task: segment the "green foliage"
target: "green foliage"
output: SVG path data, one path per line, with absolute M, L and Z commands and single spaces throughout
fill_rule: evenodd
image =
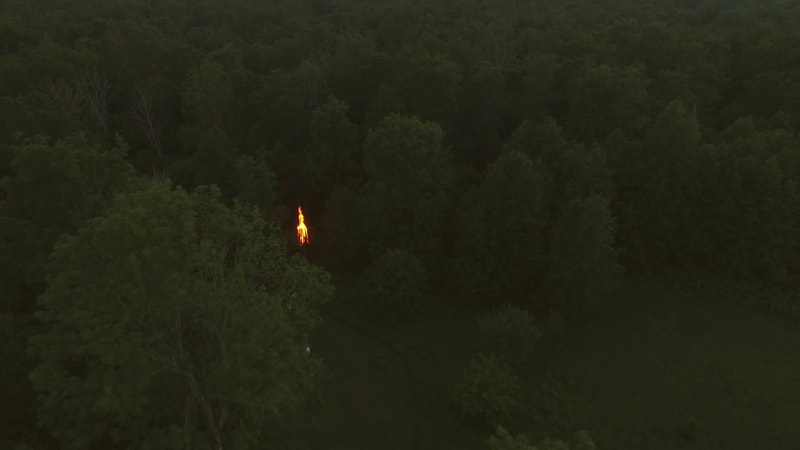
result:
M 425 120 L 429 120 L 444 124 L 451 122 L 459 110 L 457 101 L 462 69 L 445 55 L 434 53 L 421 46 L 409 46 L 400 51 L 397 55 L 395 60 L 399 71 L 393 84 L 396 88 L 404 108 L 400 112 L 417 116 Z
M 271 147 L 276 143 L 280 143 L 285 146 L 299 147 L 307 141 L 307 126 L 311 112 L 303 108 L 302 89 L 298 82 L 285 70 L 273 68 L 267 73 L 256 78 L 257 82 L 252 90 L 247 93 L 247 97 L 240 100 L 246 103 L 248 116 L 247 123 L 249 130 L 247 141 L 258 147 L 265 145 Z M 275 155 L 275 167 L 279 175 L 291 176 L 291 165 L 284 159 L 292 155 L 288 153 Z
M 353 276 L 391 249 L 405 249 L 423 263 L 429 288 L 450 274 L 448 294 L 468 300 L 562 309 L 549 299 L 581 304 L 599 296 L 617 271 L 617 250 L 630 270 L 699 270 L 754 286 L 729 295 L 792 315 L 799 304 L 791 294 L 800 281 L 800 67 L 797 63 L 799 10 L 792 2 L 716 1 L 513 2 L 356 0 L 297 2 L 185 2 L 4 0 L 0 18 L 0 261 L 3 310 L 31 314 L 33 298 L 47 286 L 42 268 L 61 234 L 75 232 L 130 186 L 134 167 L 142 174 L 167 173 L 180 186 L 218 185 L 226 197 L 257 206 L 265 216 L 293 227 L 283 212 L 303 204 L 314 232 L 308 255 Z M 140 445 L 177 447 L 183 431 L 174 429 Z M 611 202 L 603 207 L 588 201 L 595 196 Z
M 391 322 L 402 319 L 408 319 L 419 313 L 426 289 L 428 275 L 424 265 L 417 257 L 405 250 L 399 249 L 390 249 L 373 261 L 365 270 L 362 276 L 364 285 L 362 292 L 367 306 L 375 315 Z
M 501 359 L 493 355 L 488 357 L 481 354 L 472 359 L 467 367 L 459 378 L 454 389 L 454 399 L 462 415 L 467 419 L 492 424 L 502 419 L 506 419 L 521 408 L 521 383 L 518 377 L 513 374 L 509 366 Z
M 3 292 L 11 293 L 21 286 L 33 286 L 44 282 L 43 268 L 55 242 L 63 233 L 75 231 L 85 221 L 101 211 L 111 200 L 113 196 L 130 185 L 134 169 L 125 161 L 127 146 L 119 139 L 115 147 L 107 149 L 89 142 L 84 134 L 76 134 L 51 144 L 44 138 L 34 138 L 13 149 L 12 174 L 0 180 L 0 188 L 6 195 L 0 206 L 0 263 L 5 269 L 0 277 L 0 285 Z
M 571 450 L 597 450 L 594 443 L 587 431 L 580 431 L 575 434 L 574 444 L 571 446 L 566 442 L 549 438 L 545 438 L 542 442 L 537 445 L 532 445 L 526 435 L 522 435 L 512 436 L 506 429 L 498 425 L 495 430 L 495 433 L 485 441 L 490 450 Z
M 224 67 L 210 60 L 206 60 L 197 67 L 190 70 L 186 78 L 181 94 L 181 98 L 184 116 L 191 122 L 204 127 L 216 125 L 221 126 L 234 100 L 234 93 L 230 77 Z
M 520 102 L 520 107 L 524 112 L 522 117 L 539 118 L 551 114 L 551 107 L 562 95 L 560 91 L 560 79 L 565 68 L 565 63 L 560 56 L 552 52 L 545 51 L 536 45 L 530 52 L 522 57 L 520 63 L 522 71 L 522 96 L 512 96 L 511 101 Z
M 630 200 L 635 206 L 638 219 L 635 225 L 637 235 L 643 244 L 642 252 L 645 259 L 653 266 L 685 260 L 685 252 L 693 244 L 681 239 L 687 236 L 691 228 L 686 206 L 692 188 L 689 184 L 700 144 L 699 125 L 695 112 L 686 108 L 681 100 L 673 100 L 663 111 L 649 131 L 645 141 L 649 152 L 641 158 L 641 164 L 632 176 L 637 186 L 624 187 L 630 194 Z M 622 220 L 629 220 L 623 216 Z
M 8 314 L 0 312 L 0 359 L 13 363 L 3 364 L 0 368 L 0 396 L 6 405 L 14 405 L 14 408 L 4 408 L 0 413 L 0 443 L 4 448 L 14 448 L 8 442 L 28 440 L 34 436 L 33 430 L 36 424 L 35 395 L 28 380 L 28 373 L 34 361 L 30 354 L 26 354 L 27 340 L 35 325 L 34 321 L 25 316 Z
M 588 146 L 569 140 L 565 134 L 563 129 L 553 118 L 548 116 L 538 123 L 527 120 L 518 126 L 506 144 L 506 151 L 520 151 L 532 159 L 542 161 L 552 175 L 552 186 L 549 186 L 548 199 L 551 210 L 556 210 L 569 201 L 595 193 L 610 197 L 613 191 L 612 174 L 606 162 L 606 155 L 603 148 L 595 144 Z
M 348 118 L 349 108 L 347 104 L 331 96 L 313 111 L 309 125 L 309 141 L 298 151 L 286 156 L 287 169 L 292 175 L 292 192 L 298 199 L 319 202 L 335 188 L 346 183 L 350 183 L 360 175 L 361 164 L 358 145 L 358 129 Z
M 443 132 L 440 126 L 433 122 L 427 122 L 411 116 L 392 115 L 383 119 L 376 128 L 370 130 L 365 140 L 363 162 L 365 171 L 376 189 L 393 187 L 403 193 L 409 193 L 413 190 L 441 189 L 447 186 L 452 176 L 449 172 L 449 151 L 443 147 Z
M 301 260 L 285 258 L 282 241 L 251 207 L 227 208 L 216 189 L 203 188 L 189 194 L 158 181 L 139 191 L 120 196 L 107 211 L 58 243 L 48 266 L 49 289 L 40 297 L 38 318 L 49 326 L 30 343 L 40 362 L 30 376 L 39 395 L 41 422 L 65 449 L 85 448 L 111 440 L 117 448 L 162 448 L 236 445 L 252 449 L 265 420 L 299 403 L 314 384 L 321 362 L 305 354 L 305 334 L 320 320 L 314 309 L 332 294 L 328 274 Z
M 613 244 L 615 223 L 610 211 L 608 201 L 597 195 L 592 195 L 582 200 L 574 200 L 565 208 L 554 231 L 550 254 L 551 281 L 555 296 L 572 308 L 579 308 L 592 304 L 609 291 L 621 271 Z
M 542 337 L 542 332 L 539 326 L 535 323 L 533 318 L 526 310 L 510 305 L 505 305 L 500 308 L 482 315 L 478 319 L 479 328 L 489 336 L 496 349 L 505 354 L 515 354 L 526 355 L 530 353 Z
M 352 108 L 352 118 L 357 123 L 362 123 L 367 107 L 371 102 L 381 83 L 387 62 L 388 56 L 379 49 L 373 40 L 361 33 L 346 31 L 335 36 L 330 61 L 330 70 L 328 82 L 332 91 Z
M 454 172 L 450 160 L 450 152 L 443 144 L 443 131 L 437 124 L 402 115 L 393 115 L 383 119 L 377 127 L 369 131 L 364 144 L 363 165 L 368 178 L 359 202 L 360 217 L 369 219 L 354 224 L 367 244 L 369 254 L 375 256 L 390 248 L 407 248 L 422 258 L 433 268 L 432 257 L 440 255 L 443 248 L 442 236 L 447 229 L 447 207 L 454 178 Z
M 800 302 L 797 297 L 798 288 L 794 279 L 784 280 L 784 284 L 773 282 L 755 282 L 744 278 L 735 279 L 710 273 L 679 271 L 672 271 L 661 274 L 658 278 L 660 283 L 667 289 L 675 291 L 677 295 L 692 296 L 699 295 L 708 300 L 726 305 L 735 305 L 744 309 L 772 313 L 790 322 L 800 323 Z
M 549 223 L 545 206 L 545 194 L 550 181 L 542 165 L 533 161 L 521 152 L 513 151 L 502 155 L 491 165 L 482 184 L 464 194 L 459 204 L 456 227 L 455 246 L 459 260 L 456 264 L 458 285 L 466 297 L 481 301 L 504 303 L 508 301 L 530 301 L 545 265 L 544 256 L 544 232 Z
M 197 133 L 192 135 L 193 153 L 190 160 L 190 185 L 217 184 L 228 192 L 231 184 L 235 182 L 233 178 L 238 150 L 237 144 L 232 137 L 216 124 L 202 131 L 194 130 L 186 130 L 192 133 Z
M 515 129 L 506 143 L 505 148 L 507 152 L 518 151 L 525 154 L 530 158 L 534 160 L 538 158 L 551 163 L 558 155 L 569 147 L 570 143 L 565 136 L 563 128 L 551 117 L 548 116 L 537 123 L 530 120 L 525 120 Z
M 695 257 L 707 264 L 706 268 L 753 280 L 777 281 L 796 271 L 800 248 L 795 237 L 800 229 L 800 218 L 793 209 L 800 197 L 797 165 L 800 143 L 797 135 L 784 129 L 757 125 L 752 120 L 744 119 L 735 123 L 721 135 L 721 143 L 702 150 L 698 177 L 702 176 L 704 188 L 699 192 L 696 186 L 689 190 L 689 202 L 692 206 L 693 216 L 697 218 L 694 239 L 704 251 Z
M 493 435 L 486 439 L 486 443 L 490 450 L 537 450 L 537 448 L 531 444 L 525 435 L 512 436 L 503 426 L 498 425 Z
M 643 68 L 639 65 L 621 66 L 614 66 L 606 64 L 586 63 L 579 70 L 574 81 L 574 91 L 570 107 L 569 123 L 571 131 L 581 139 L 599 138 L 618 128 L 640 132 L 645 124 L 648 95 L 649 79 Z
M 606 163 L 606 155 L 603 148 L 596 145 L 588 147 L 581 145 L 572 145 L 559 154 L 550 166 L 553 174 L 554 184 L 552 189 L 551 204 L 553 210 L 557 210 L 573 200 L 584 198 L 590 195 L 595 194 L 609 198 L 613 192 L 613 187 L 611 171 Z
M 701 140 L 699 123 L 695 110 L 687 108 L 683 101 L 679 99 L 675 99 L 668 104 L 649 131 L 646 142 L 650 153 L 661 161 L 670 159 L 674 160 L 691 153 L 699 146 Z
M 275 186 L 276 182 L 274 173 L 267 164 L 263 155 L 259 155 L 255 158 L 248 155 L 243 155 L 238 157 L 233 166 L 233 190 L 236 197 L 241 200 L 257 206 L 269 217 L 275 208 L 276 197 Z
M 459 99 L 459 122 L 454 131 L 449 134 L 454 147 L 458 149 L 458 159 L 470 161 L 474 164 L 483 165 L 496 157 L 496 151 L 502 148 L 504 128 L 503 116 L 497 112 L 514 108 L 505 91 L 505 75 L 501 68 L 495 65 L 484 64 L 478 67 L 476 71 L 466 73 Z M 479 129 L 480 133 L 472 132 Z

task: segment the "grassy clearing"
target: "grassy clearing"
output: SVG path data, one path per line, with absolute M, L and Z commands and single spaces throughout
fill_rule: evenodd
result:
M 565 335 L 544 344 L 518 372 L 527 385 L 525 410 L 506 424 L 514 432 L 524 432 L 537 439 L 546 435 L 568 438 L 578 429 L 588 429 L 601 449 L 800 449 L 800 330 L 791 323 L 733 306 L 642 285 L 631 285 L 592 314 L 567 323 Z M 449 400 L 453 383 L 474 353 L 484 347 L 472 314 L 443 313 L 400 327 L 383 330 L 365 323 L 367 335 L 330 319 L 316 337 L 315 350 L 327 358 L 331 375 L 321 388 L 322 406 L 311 406 L 289 427 L 296 438 L 280 448 L 405 449 L 482 449 L 488 431 L 461 424 Z
M 326 361 L 326 370 L 316 396 L 311 403 L 285 419 L 283 430 L 273 430 L 270 448 L 279 448 L 285 450 L 303 449 L 338 450 L 369 449 L 407 450 L 414 447 L 414 412 L 408 374 L 401 357 L 383 342 L 365 335 L 330 317 L 326 319 L 311 339 L 312 352 L 322 355 Z

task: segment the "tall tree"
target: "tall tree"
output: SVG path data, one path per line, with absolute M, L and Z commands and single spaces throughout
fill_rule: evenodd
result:
M 120 140 L 115 148 L 107 149 L 88 142 L 84 134 L 76 134 L 53 143 L 42 137 L 32 139 L 13 149 L 12 174 L 0 180 L 0 188 L 5 194 L 5 199 L 0 204 L 0 264 L 6 268 L 0 275 L 0 288 L 8 298 L 14 298 L 13 293 L 43 285 L 45 281 L 43 268 L 55 242 L 63 233 L 72 232 L 108 205 L 115 194 L 125 189 L 132 181 L 133 169 L 125 160 L 127 146 Z M 30 309 L 32 304 L 16 306 Z
M 391 112 L 401 112 L 419 117 L 424 120 L 434 121 L 447 128 L 454 119 L 458 111 L 458 96 L 462 75 L 462 68 L 443 54 L 432 52 L 421 46 L 405 47 L 398 53 L 395 60 L 397 75 L 392 85 L 396 90 L 402 102 L 404 110 Z
M 584 197 L 592 193 L 598 193 L 609 197 L 613 187 L 611 172 L 606 162 L 606 155 L 604 149 L 596 144 L 588 146 L 571 141 L 565 136 L 563 128 L 551 117 L 545 117 L 539 124 L 526 119 L 513 133 L 505 147 L 507 151 L 519 151 L 531 158 L 541 160 L 553 177 L 553 182 L 548 193 L 548 201 L 551 212 L 556 213 L 572 200 Z
M 456 247 L 458 257 L 456 278 L 466 296 L 478 296 L 477 300 L 504 303 L 510 301 L 533 302 L 536 290 L 541 287 L 545 267 L 544 260 L 545 231 L 549 224 L 546 203 L 546 195 L 551 179 L 542 164 L 517 151 L 511 151 L 500 156 L 489 168 L 485 178 L 481 184 L 464 195 L 459 203 L 457 222 Z
M 589 140 L 601 138 L 618 128 L 638 133 L 642 132 L 646 123 L 649 79 L 643 68 L 637 65 L 627 66 L 613 66 L 606 64 L 585 63 L 573 81 L 574 89 L 569 111 L 567 123 L 571 132 L 580 139 Z
M 574 311 L 593 303 L 608 292 L 621 270 L 614 246 L 615 222 L 610 210 L 608 201 L 599 195 L 594 194 L 582 199 L 574 200 L 565 208 L 554 229 L 549 256 L 549 266 L 552 295 L 568 308 Z
M 181 98 L 184 116 L 190 122 L 204 128 L 215 126 L 223 126 L 227 114 L 232 106 L 234 99 L 234 92 L 230 75 L 224 67 L 213 61 L 207 60 L 189 71 L 181 93 Z
M 422 121 L 415 117 L 392 115 L 382 120 L 379 125 L 369 132 L 364 143 L 363 164 L 368 178 L 362 194 L 363 204 L 362 223 L 356 225 L 362 228 L 364 238 L 371 248 L 370 255 L 377 256 L 389 248 L 405 248 L 431 263 L 429 257 L 441 254 L 444 242 L 443 237 L 448 228 L 448 214 L 447 207 L 454 179 L 450 153 L 443 143 L 443 130 L 435 123 Z
M 326 198 L 337 186 L 352 182 L 359 176 L 360 164 L 358 141 L 358 128 L 348 119 L 348 105 L 331 96 L 313 112 L 309 126 L 309 142 L 290 156 L 284 157 L 289 163 L 286 168 L 291 175 L 292 192 L 300 202 L 320 207 Z
M 494 159 L 502 146 L 501 134 L 505 131 L 503 121 L 506 109 L 505 75 L 499 66 L 488 65 L 482 65 L 465 76 L 464 84 L 459 97 L 459 120 L 457 131 L 453 133 L 454 147 L 459 150 L 455 156 L 457 160 L 481 166 Z
M 689 184 L 696 165 L 697 154 L 701 143 L 699 125 L 695 110 L 686 107 L 681 99 L 676 99 L 666 106 L 648 132 L 640 152 L 629 156 L 629 160 L 619 168 L 623 179 L 620 183 L 620 190 L 627 196 L 623 200 L 633 207 L 621 217 L 623 236 L 631 240 L 625 244 L 639 247 L 640 257 L 652 266 L 681 262 L 686 263 L 688 243 L 684 238 L 689 237 L 690 221 L 688 206 Z
M 220 64 L 210 59 L 206 59 L 198 66 L 189 71 L 181 93 L 181 104 L 185 121 L 178 133 L 184 147 L 184 155 L 173 161 L 172 168 L 177 181 L 185 185 L 218 184 L 228 192 L 232 183 L 232 168 L 239 151 L 238 144 L 226 126 L 230 121 L 230 115 L 234 102 L 234 88 L 230 72 Z
M 169 448 L 255 449 L 265 420 L 302 401 L 319 372 L 320 360 L 306 354 L 306 332 L 320 320 L 314 308 L 330 296 L 329 275 L 298 258 L 288 258 L 276 230 L 267 225 L 252 207 L 225 207 L 216 189 L 200 188 L 191 194 L 171 188 L 167 182 L 154 182 L 142 190 L 119 196 L 109 210 L 58 244 L 48 266 L 50 286 L 39 300 L 39 319 L 48 325 L 47 331 L 31 339 L 31 348 L 41 361 L 30 376 L 41 400 L 40 419 L 64 449 L 82 449 L 104 444 L 126 449 Z

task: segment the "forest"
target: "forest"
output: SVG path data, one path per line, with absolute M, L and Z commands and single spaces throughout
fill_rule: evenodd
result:
M 800 1 L 782 0 L 2 0 L 0 15 L 0 448 L 14 450 L 291 450 L 458 449 L 493 450 L 800 449 L 800 26 Z

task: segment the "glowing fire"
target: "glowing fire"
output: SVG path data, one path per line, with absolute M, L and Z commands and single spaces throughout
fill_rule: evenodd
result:
M 297 236 L 298 242 L 301 246 L 305 244 L 309 243 L 309 239 L 308 232 L 307 228 L 304 222 L 304 216 L 301 207 L 298 207 L 298 215 Z

